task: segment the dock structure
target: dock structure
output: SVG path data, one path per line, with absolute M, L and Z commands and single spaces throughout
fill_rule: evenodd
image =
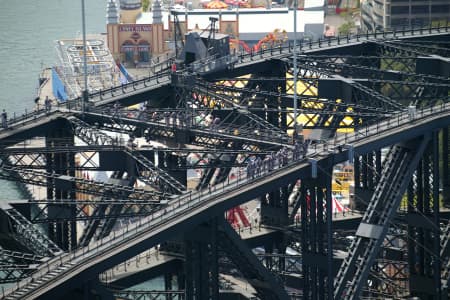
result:
M 416 297 L 442 299 L 449 296 L 450 266 L 450 221 L 447 207 L 450 203 L 449 140 L 450 114 L 450 53 L 449 48 L 450 26 L 366 34 L 299 43 L 295 51 L 290 43 L 252 53 L 236 53 L 227 69 L 214 69 L 214 62 L 189 68 L 170 69 L 170 63 L 150 76 L 126 84 L 90 92 L 86 104 L 79 95 L 49 108 L 5 121 L 0 132 L 0 177 L 45 189 L 45 197 L 5 202 L 0 208 L 2 221 L 10 225 L 0 241 L 3 263 L 0 281 L 14 284 L 3 292 L 4 299 L 79 299 L 83 298 L 172 299 L 343 299 Z M 339 164 L 353 165 L 354 189 L 349 205 L 337 213 L 333 196 L 333 167 Z M 159 290 L 137 290 L 130 287 L 156 277 L 164 277 L 164 286 Z M 187 185 L 189 173 L 196 169 L 200 175 L 195 188 Z M 299 101 L 298 120 L 293 119 L 294 97 Z M 293 70 L 293 53 L 297 54 L 298 70 Z M 297 96 L 293 97 L 294 74 L 297 78 Z M 129 109 L 134 104 L 141 104 L 142 109 Z M 36 137 L 41 143 L 25 143 Z M 293 126 L 302 123 L 301 131 Z
M 84 60 L 83 41 L 80 39 L 65 39 L 56 41 L 55 48 L 58 60 L 55 66 L 50 68 L 51 74 L 44 72 L 43 79 L 51 80 L 51 91 L 45 90 L 48 85 L 41 85 L 42 100 L 47 96 L 55 103 L 78 97 L 82 95 L 82 91 L 86 89 L 91 93 L 98 91 L 107 89 L 120 84 L 120 71 L 107 46 L 103 36 L 99 35 L 93 35 L 87 39 L 86 46 L 87 82 L 89 86 L 84 87 Z

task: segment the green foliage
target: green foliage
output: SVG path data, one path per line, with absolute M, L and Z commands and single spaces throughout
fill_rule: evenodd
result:
M 146 10 L 147 12 L 149 8 L 151 3 L 150 4 L 150 0 L 142 0 L 142 5 L 144 13 Z
M 339 15 L 345 20 L 345 23 L 341 24 L 338 28 L 338 33 L 341 35 L 345 35 L 350 34 L 355 27 L 356 27 L 354 22 L 352 18 L 352 14 L 348 12 L 343 12 Z
M 353 21 L 349 21 L 345 23 L 344 23 L 338 27 L 338 33 L 341 35 L 346 35 L 351 33 L 352 29 L 356 28 L 355 27 L 355 25 Z

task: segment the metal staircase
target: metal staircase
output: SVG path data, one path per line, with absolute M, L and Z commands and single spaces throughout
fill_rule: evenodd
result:
M 358 299 L 362 290 L 365 285 L 371 268 L 377 256 L 390 224 L 399 206 L 400 202 L 414 171 L 415 170 L 428 142 L 428 138 L 424 138 L 418 147 L 403 145 L 397 145 L 391 148 L 384 165 L 380 180 L 370 201 L 365 214 L 357 231 L 355 239 L 349 249 L 348 255 L 342 264 L 334 282 L 334 299 Z
M 0 247 L 0 283 L 2 284 L 11 282 L 15 282 L 23 278 L 27 277 L 29 272 L 36 269 L 36 264 L 40 263 L 43 257 L 41 256 L 28 253 L 18 252 L 5 249 Z
M 186 187 L 177 180 L 170 175 L 165 171 L 159 168 L 153 164 L 153 162 L 148 159 L 143 155 L 137 151 L 127 146 L 125 152 L 133 158 L 136 162 L 144 167 L 146 171 L 150 172 L 150 176 L 143 176 L 149 181 L 149 177 L 157 178 L 158 185 L 162 193 L 176 194 L 180 194 L 186 191 Z M 143 179 L 142 175 L 139 179 Z
M 254 139 L 256 134 L 260 141 L 278 142 L 280 145 L 289 143 L 289 136 L 279 128 L 270 123 L 264 119 L 244 108 L 242 108 L 234 103 L 233 99 L 223 94 L 218 93 L 213 89 L 209 89 L 198 84 L 194 89 L 201 93 L 219 100 L 236 109 L 237 114 L 231 114 L 225 119 L 221 123 L 218 130 L 234 134 L 235 130 L 238 130 L 240 136 L 246 137 L 249 139 Z M 241 123 L 244 118 L 245 122 Z
M 133 148 L 133 146 L 124 146 L 124 152 L 131 156 L 138 163 L 144 167 L 145 171 L 149 171 L 158 180 L 149 180 L 149 178 L 144 176 L 142 179 L 143 182 L 149 183 L 153 186 L 161 189 L 165 192 L 173 194 L 181 194 L 187 188 L 163 170 L 157 167 L 148 159 Z M 89 144 L 102 145 L 118 145 L 118 142 L 111 137 L 93 128 L 88 124 L 77 118 L 73 117 L 70 120 L 74 126 L 74 133 Z
M 101 231 L 106 223 L 115 223 L 116 218 L 110 219 L 106 219 L 102 220 L 101 217 L 108 215 L 106 214 L 116 215 L 120 213 L 123 207 L 123 204 L 114 204 L 112 205 L 102 204 L 98 206 L 97 205 L 92 215 L 96 217 L 95 219 L 89 221 L 85 229 L 84 230 L 79 242 L 79 246 L 82 247 L 87 246 L 97 231 L 100 226 Z M 123 176 L 123 172 L 116 171 L 111 175 L 110 180 L 118 180 Z M 106 193 L 102 198 L 102 200 L 107 200 L 112 197 Z M 133 186 L 134 183 L 128 184 Z
M 8 300 L 19 299 L 23 299 L 24 294 L 25 295 L 34 289 L 40 286 L 44 285 L 49 281 L 53 279 L 65 271 L 69 270 L 76 263 L 67 262 L 60 265 L 50 271 L 44 275 L 36 279 L 29 283 L 25 286 L 20 289 L 16 290 L 7 296 L 2 299 Z
M 13 222 L 13 226 L 15 233 L 15 238 L 32 251 L 36 254 L 42 256 L 54 256 L 63 251 L 51 240 L 45 234 L 40 231 L 27 219 L 18 211 L 11 207 L 3 210 L 9 217 Z

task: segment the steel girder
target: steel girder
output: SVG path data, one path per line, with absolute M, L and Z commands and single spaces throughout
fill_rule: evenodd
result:
M 4 283 L 15 282 L 19 280 L 28 276 L 28 273 L 35 269 L 34 264 L 39 263 L 43 257 L 38 255 L 20 252 L 3 249 L 0 246 L 0 283 Z
M 52 257 L 62 252 L 60 247 L 37 228 L 26 218 L 19 211 L 12 207 L 3 210 L 12 222 L 12 226 L 13 230 L 12 236 L 24 246 L 28 248 L 33 254 L 40 256 L 48 256 Z
M 121 200 L 117 199 L 105 200 L 73 200 L 69 199 L 57 200 L 51 200 L 29 200 L 28 204 L 31 205 L 35 204 L 34 214 L 31 216 L 30 220 L 33 224 L 46 223 L 55 223 L 67 221 L 86 221 L 102 219 L 127 218 L 134 218 L 149 215 L 158 205 L 150 204 L 145 200 Z M 102 215 L 88 212 L 93 210 L 94 212 L 101 206 L 109 207 L 109 210 Z M 71 207 L 75 211 L 74 216 L 69 216 L 63 211 Z M 121 206 L 123 210 L 115 213 L 110 210 L 115 206 Z M 57 211 L 50 217 L 47 212 L 49 208 L 53 208 Z
M 449 79 L 445 77 L 426 74 L 417 74 L 413 69 L 409 72 L 404 70 L 412 64 L 416 65 L 416 60 L 420 58 L 419 56 L 386 56 L 388 55 L 372 56 L 328 55 L 309 55 L 307 56 L 300 56 L 298 59 L 300 63 L 305 62 L 319 66 L 344 77 L 361 78 L 384 80 L 395 80 L 409 82 L 409 81 L 439 83 L 445 84 L 449 82 Z
M 386 70 L 382 70 L 377 67 L 367 67 L 354 64 L 352 57 L 332 57 L 328 56 L 312 57 L 307 56 L 300 59 L 316 66 L 346 77 L 359 78 L 371 78 L 362 80 L 354 79 L 364 85 L 392 99 L 406 104 L 413 103 L 419 106 L 433 105 L 439 100 L 444 101 L 448 101 L 448 92 L 450 85 L 450 80 L 444 77 L 435 76 L 423 74 L 418 74 L 401 71 L 402 67 L 401 62 L 403 58 L 397 59 L 394 57 L 369 57 L 385 66 Z M 354 59 L 366 64 L 366 60 L 358 57 Z M 410 59 L 415 63 L 417 56 Z M 353 64 L 345 63 L 345 60 L 348 60 Z
M 181 290 L 171 291 L 173 290 L 156 291 L 136 290 L 113 290 L 114 296 L 120 299 L 135 300 L 158 300 L 163 298 L 166 299 L 178 300 L 182 300 L 186 299 L 185 291 Z
M 47 182 L 50 182 L 54 187 L 58 186 L 65 189 L 92 195 L 102 196 L 119 195 L 127 194 L 126 199 L 145 199 L 150 202 L 157 204 L 166 197 L 163 193 L 152 191 L 148 191 L 144 189 L 124 186 L 112 184 L 68 176 L 66 175 L 50 174 L 46 172 L 27 170 L 21 168 L 13 167 L 3 164 L 0 169 L 0 178 L 41 186 L 47 186 Z M 18 175 L 13 175 L 15 171 Z
M 264 299 L 289 299 L 289 298 L 281 283 L 281 279 L 270 274 L 261 264 L 257 258 L 243 243 L 235 231 L 227 222 L 223 221 L 220 225 L 219 236 L 217 240 L 219 247 L 226 252 L 228 257 L 231 259 L 244 275 L 249 282 L 256 290 L 259 298 Z
M 265 155 L 271 153 L 271 151 L 256 151 L 240 149 L 204 149 L 182 148 L 144 148 L 135 149 L 146 156 L 152 155 L 156 152 L 166 154 L 173 154 L 174 157 L 180 157 L 185 159 L 188 157 L 206 155 L 195 161 L 191 159 L 186 163 L 182 163 L 177 160 L 177 165 L 168 167 L 162 166 L 163 169 L 173 170 L 194 169 L 199 169 L 217 167 L 217 164 L 226 167 L 241 167 L 246 165 L 246 159 L 241 162 L 230 160 L 229 157 L 236 155 L 246 157 L 254 155 Z M 41 162 L 45 161 L 45 153 L 70 153 L 83 155 L 86 161 L 82 165 L 74 166 L 73 170 L 106 170 L 101 166 L 97 165 L 92 158 L 98 152 L 100 156 L 104 152 L 115 152 L 119 153 L 124 151 L 124 146 L 111 146 L 113 147 L 94 145 L 86 145 L 88 146 L 58 147 L 49 149 L 47 148 L 19 148 L 13 149 L 11 148 L 5 149 L 4 153 L 9 156 L 11 166 L 28 169 L 42 169 L 46 166 Z M 26 161 L 28 157 L 29 161 Z
M 196 102 L 199 102 L 206 98 L 208 102 L 213 102 L 219 104 L 219 109 L 215 111 L 211 110 L 211 113 L 220 115 L 222 107 L 226 108 L 227 107 L 234 108 L 230 114 L 226 114 L 219 124 L 218 128 L 219 132 L 221 129 L 221 125 L 228 127 L 230 131 L 234 132 L 238 130 L 240 135 L 248 135 L 249 138 L 256 133 L 254 131 L 255 127 L 260 133 L 259 134 L 262 141 L 266 140 L 270 135 L 273 140 L 280 140 L 282 143 L 287 141 L 286 133 L 256 114 L 247 110 L 244 103 L 240 102 L 236 103 L 233 96 L 219 93 L 213 89 L 209 89 L 210 83 L 197 81 L 197 85 L 193 89 Z M 213 104 L 209 104 L 210 107 Z
M 407 49 L 416 53 L 420 53 L 433 54 L 445 57 L 450 57 L 450 49 L 442 47 L 440 47 L 439 43 L 437 44 L 429 43 L 426 45 L 412 41 L 403 42 L 395 41 L 390 41 L 389 40 L 388 45 L 392 45 L 401 47 L 403 49 Z
M 300 188 L 301 216 L 301 248 L 303 260 L 302 274 L 304 283 L 303 288 L 303 299 L 320 299 L 331 298 L 330 296 L 333 292 L 332 284 L 333 280 L 333 247 L 331 238 L 332 202 L 331 181 L 332 167 L 323 165 L 318 167 L 318 175 L 311 178 L 302 179 Z
M 182 193 L 186 188 L 174 178 L 166 172 L 153 164 L 151 161 L 137 151 L 132 143 L 132 142 L 123 147 L 124 152 L 134 159 L 135 162 L 140 165 L 142 169 L 138 168 L 139 179 L 159 189 L 162 193 L 175 194 Z M 89 144 L 105 145 L 117 145 L 117 142 L 111 137 L 98 131 L 96 131 L 90 126 L 79 119 L 73 118 L 68 119 L 74 124 L 74 128 L 75 134 Z
M 107 236 L 113 228 L 117 219 L 117 215 L 120 215 L 123 209 L 128 209 L 128 207 L 121 203 L 112 205 L 106 204 L 95 206 L 92 216 L 95 218 L 90 219 L 84 230 L 79 242 L 79 246 L 83 247 L 88 246 L 91 240 L 99 228 L 99 231 L 96 237 L 101 238 Z M 131 188 L 135 183 L 135 178 L 131 176 L 125 180 L 122 179 L 124 172 L 114 172 L 110 177 L 109 182 L 118 182 L 116 181 L 127 183 Z M 104 216 L 109 215 L 114 216 L 111 218 L 97 218 Z M 110 197 L 105 196 L 101 198 L 105 200 Z M 127 196 L 127 193 L 122 196 Z
M 429 136 L 425 136 L 422 140 L 406 145 L 393 147 L 387 156 L 380 180 L 357 232 L 357 236 L 350 247 L 348 256 L 344 261 L 336 277 L 334 284 L 334 298 L 357 299 L 360 295 L 369 275 L 369 271 L 373 264 L 386 234 L 389 226 L 400 204 L 401 198 L 406 189 L 409 182 L 429 141 Z
M 55 224 L 48 223 L 48 235 L 62 250 L 67 250 L 76 248 L 77 238 L 77 229 L 74 221 L 68 221 Z M 44 173 L 62 176 L 74 177 L 76 172 L 72 169 L 75 165 L 75 156 L 70 153 L 49 153 L 45 154 L 45 161 L 40 163 L 44 163 L 46 168 Z M 74 145 L 74 137 L 67 126 L 60 126 L 45 133 L 45 147 L 51 148 L 54 147 L 61 147 L 65 146 L 69 147 Z M 48 178 L 42 183 L 46 185 L 46 197 L 50 199 L 59 199 L 74 198 L 75 194 L 74 190 L 63 186 L 52 181 L 53 178 Z M 68 217 L 74 214 L 73 208 L 68 208 L 63 211 Z M 47 214 L 51 217 L 55 210 L 51 207 Z
M 140 131 L 139 135 L 143 135 L 150 139 L 173 140 L 181 144 L 191 144 L 208 147 L 216 147 L 220 144 L 225 143 L 229 144 L 238 143 L 245 145 L 247 149 L 255 148 L 274 147 L 278 147 L 283 144 L 283 141 L 272 140 L 267 137 L 263 139 L 256 138 L 254 132 L 235 132 L 233 128 L 229 128 L 226 126 L 219 127 L 215 130 L 196 125 L 194 125 L 192 115 L 188 122 L 173 124 L 170 119 L 166 122 L 162 122 L 147 120 L 139 120 L 134 116 L 121 117 L 117 116 L 110 116 L 103 113 L 85 113 L 85 121 L 93 124 L 97 123 L 99 128 L 115 132 L 123 132 L 131 134 L 136 134 L 136 126 Z M 158 116 L 158 120 L 164 120 L 166 116 Z
M 303 90 L 303 96 L 299 93 L 298 98 L 299 102 L 306 102 L 309 104 L 302 107 L 301 106 L 302 112 L 319 114 L 342 115 L 343 113 L 333 110 L 327 110 L 326 106 L 327 104 L 336 106 L 344 109 L 355 108 L 364 116 L 366 114 L 369 116 L 383 116 L 383 114 L 378 107 L 370 105 L 361 105 L 357 103 L 353 103 L 337 102 L 326 99 L 319 99 L 317 92 L 320 79 L 316 78 L 309 78 L 301 77 L 297 79 L 300 82 L 306 81 L 315 82 L 313 86 Z M 284 106 L 292 107 L 293 103 L 293 95 L 281 92 L 275 92 L 260 90 L 253 91 L 243 87 L 232 87 L 209 83 L 207 86 L 213 93 L 220 93 L 225 95 L 234 93 L 239 94 L 252 92 L 254 95 L 262 97 L 273 97 L 282 99 Z M 256 108 L 249 106 L 247 107 L 248 103 L 242 103 L 250 111 L 257 111 L 261 110 L 266 111 L 275 111 L 275 108 Z M 276 110 L 283 113 L 292 112 L 292 110 L 282 109 Z M 308 89 L 314 89 L 313 95 L 306 95 Z M 348 114 L 354 115 L 356 114 L 349 111 Z M 232 98 L 228 101 L 232 102 Z
M 445 274 L 445 263 L 449 257 L 445 249 L 447 243 L 449 238 L 447 234 L 441 235 L 442 230 L 439 217 L 440 206 L 439 201 L 439 185 L 440 179 L 439 172 L 439 143 L 438 132 L 433 132 L 431 141 L 428 146 L 418 166 L 415 174 L 408 188 L 407 198 L 408 242 L 409 277 L 410 295 L 426 298 L 430 297 L 439 298 L 443 296 L 441 293 L 441 276 Z

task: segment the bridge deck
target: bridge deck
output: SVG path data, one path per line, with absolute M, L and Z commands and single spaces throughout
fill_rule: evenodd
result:
M 125 259 L 132 257 L 176 232 L 181 232 L 208 219 L 208 216 L 213 215 L 254 198 L 263 192 L 270 191 L 270 186 L 276 183 L 293 181 L 309 170 L 309 163 L 305 160 L 295 162 L 256 179 L 241 179 L 217 189 L 212 190 L 206 195 L 201 192 L 183 196 L 171 201 L 166 209 L 158 211 L 122 232 L 115 232 L 108 237 L 72 253 L 64 254 L 40 266 L 37 272 L 32 275 L 33 280 L 50 275 L 49 271 L 61 267 L 60 271 L 55 273 L 46 281 L 33 288 L 28 284 L 31 279 L 27 279 L 18 285 L 24 287 L 13 293 L 8 297 L 36 297 L 51 292 L 53 293 L 66 282 L 81 277 L 87 278 L 112 267 L 119 257 Z M 371 126 L 364 130 L 335 139 L 335 145 L 346 143 L 354 146 L 356 152 L 362 154 L 369 149 L 369 145 L 376 143 L 381 145 L 395 143 L 398 133 L 407 134 L 411 139 L 428 133 L 431 123 L 450 124 L 450 103 L 420 112 L 415 120 L 411 121 L 406 113 L 400 114 L 394 118 Z M 345 153 L 334 153 L 332 145 L 320 145 L 310 157 L 318 160 L 327 159 L 331 156 L 335 156 L 335 161 L 345 160 Z

